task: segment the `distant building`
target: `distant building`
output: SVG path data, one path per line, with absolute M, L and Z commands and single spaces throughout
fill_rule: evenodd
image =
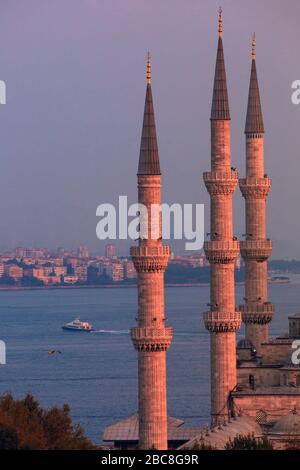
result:
M 18 258 L 23 258 L 27 256 L 27 254 L 28 250 L 26 248 L 22 247 L 17 247 L 14 251 L 15 257 Z
M 35 278 L 41 280 L 43 280 L 47 274 L 45 272 L 45 268 L 41 267 L 32 267 L 28 268 L 24 268 L 23 273 L 24 277 L 30 277 Z
M 89 258 L 89 251 L 87 247 L 82 245 L 78 248 L 77 253 L 78 258 Z
M 63 258 L 65 253 L 65 249 L 63 247 L 59 247 L 57 250 L 57 256 Z
M 105 270 L 108 277 L 114 282 L 119 282 L 123 280 L 124 280 L 124 268 L 122 263 L 112 263 L 112 264 L 105 267 Z
M 63 282 L 66 284 L 74 284 L 78 281 L 78 277 L 74 275 L 66 275 L 68 276 L 63 276 Z
M 67 267 L 63 266 L 54 266 L 53 265 L 52 270 L 55 274 L 57 276 L 63 276 L 67 274 Z
M 33 249 L 27 250 L 27 255 L 35 259 L 44 258 L 45 258 L 46 254 L 45 250 L 41 248 L 35 248 Z
M 82 282 L 86 282 L 87 280 L 87 265 L 81 265 L 74 268 L 74 275 L 77 276 L 78 280 Z
M 68 257 L 67 259 L 66 257 L 66 261 L 65 259 L 67 265 L 71 266 L 74 269 L 77 265 L 78 267 L 78 258 L 72 257 Z
M 55 275 L 54 276 L 53 274 L 48 276 L 42 281 L 47 285 L 56 285 L 61 283 L 61 276 Z
M 54 268 L 51 264 L 51 266 L 46 265 L 48 266 L 44 266 L 41 268 L 39 269 L 43 269 L 44 275 L 47 276 L 48 276 L 54 273 Z
M 114 244 L 107 244 L 105 247 L 105 257 L 109 259 L 111 259 L 116 258 L 117 254 L 116 249 L 116 245 Z
M 131 260 L 126 260 L 123 262 L 124 274 L 124 278 L 127 279 L 133 279 L 137 277 L 137 273 L 133 263 Z
M 206 264 L 206 260 L 205 256 L 199 255 L 200 256 L 195 256 L 188 258 L 190 266 L 195 267 L 204 267 Z
M 29 257 L 24 257 L 26 258 L 22 258 L 22 263 L 26 265 L 30 266 L 35 264 L 35 260 L 33 258 Z
M 1 262 L 0 265 L 0 276 L 1 278 L 4 274 L 4 263 Z
M 64 261 L 63 257 L 57 257 L 55 258 L 51 258 L 51 260 L 50 260 L 53 265 L 57 267 L 58 266 L 63 266 L 64 262 Z
M 32 264 L 36 265 L 37 266 L 45 266 L 49 261 L 49 260 L 43 257 L 44 258 L 31 258 L 32 262 Z
M 20 280 L 23 276 L 23 269 L 20 267 L 14 264 L 7 264 L 5 265 L 4 266 L 4 271 L 5 275 L 15 280 L 16 281 Z

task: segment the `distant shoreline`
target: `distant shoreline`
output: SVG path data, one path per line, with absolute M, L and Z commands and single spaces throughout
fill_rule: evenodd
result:
M 106 285 L 82 285 L 78 286 L 74 285 L 66 286 L 0 286 L 0 291 L 20 291 L 25 290 L 23 291 L 32 290 L 48 290 L 79 289 L 104 289 L 127 288 L 137 288 L 137 284 L 120 285 L 112 284 Z M 165 287 L 200 287 L 209 286 L 209 282 L 205 283 L 169 283 L 165 284 Z
M 131 288 L 137 288 L 137 284 L 120 285 L 112 284 L 108 284 L 106 285 L 81 285 L 59 286 L 0 286 L 0 291 L 20 291 L 43 290 L 53 290 L 76 289 L 107 289 L 126 288 L 124 289 Z M 210 283 L 208 281 L 203 283 L 166 283 L 165 287 L 173 288 L 178 287 L 209 287 Z M 235 285 L 244 285 L 244 282 L 236 282 Z
M 109 284 L 105 285 L 78 285 L 44 286 L 0 286 L 0 291 L 12 291 L 50 290 L 78 289 L 105 289 L 128 288 L 137 288 L 137 284 Z M 207 287 L 211 284 L 208 282 L 201 283 L 165 283 L 164 286 L 173 288 L 174 287 Z M 290 284 L 290 282 L 284 282 L 268 281 L 269 284 Z M 246 284 L 244 282 L 240 281 L 235 283 L 236 286 L 242 285 Z

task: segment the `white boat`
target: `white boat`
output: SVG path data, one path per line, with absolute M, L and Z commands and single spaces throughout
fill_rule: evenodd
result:
M 64 330 L 75 331 L 82 331 L 89 332 L 94 331 L 94 329 L 93 325 L 88 322 L 83 322 L 78 318 L 62 326 L 63 331 Z

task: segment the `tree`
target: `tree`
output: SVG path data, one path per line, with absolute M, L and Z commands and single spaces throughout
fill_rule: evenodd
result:
M 271 442 L 265 437 L 259 438 L 255 438 L 254 434 L 249 434 L 247 435 L 237 435 L 234 439 L 230 439 L 225 446 L 225 450 L 273 450 L 273 446 Z
M 215 450 L 217 449 L 210 445 L 212 444 L 210 444 L 205 442 L 206 441 L 202 438 L 198 439 L 200 440 L 196 440 L 192 447 L 188 450 L 202 450 L 202 451 L 206 450 L 211 451 L 211 450 Z
M 0 450 L 17 450 L 19 446 L 19 439 L 17 433 L 12 427 L 4 425 L 5 424 L 0 424 Z
M 79 425 L 73 423 L 70 414 L 70 409 L 68 405 L 65 405 L 61 408 L 57 406 L 47 409 L 43 409 L 38 402 L 31 394 L 27 394 L 25 398 L 21 400 L 14 399 L 10 392 L 0 396 L 0 449 L 12 448 L 17 449 L 46 450 L 91 450 L 96 448 L 92 443 L 85 435 L 83 428 Z

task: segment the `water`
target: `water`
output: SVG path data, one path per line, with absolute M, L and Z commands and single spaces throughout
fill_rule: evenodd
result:
M 127 330 L 135 324 L 137 301 L 136 288 L 117 288 L 113 289 L 82 289 L 15 291 L 0 291 L 0 336 L 7 344 L 7 365 L 0 368 L 0 392 L 11 391 L 16 397 L 23 397 L 26 392 L 32 392 L 43 406 L 70 404 L 73 419 L 83 425 L 88 435 L 94 442 L 100 443 L 105 426 L 130 415 L 137 410 L 137 366 L 136 355 Z M 204 328 L 201 315 L 209 301 L 209 287 L 177 287 L 166 289 L 166 315 L 169 325 L 174 327 L 174 339 L 168 354 L 168 400 L 169 414 L 184 419 L 188 425 L 206 424 L 209 420 L 209 336 Z M 287 330 L 287 315 L 297 311 L 300 303 L 299 284 L 296 279 L 292 284 L 270 285 L 270 297 L 276 305 L 277 314 L 271 326 L 271 334 L 279 334 Z M 93 333 L 62 332 L 61 326 L 78 316 L 93 323 L 97 331 Z M 243 297 L 243 286 L 237 286 L 237 301 Z M 59 349 L 63 354 L 48 355 L 48 349 Z

